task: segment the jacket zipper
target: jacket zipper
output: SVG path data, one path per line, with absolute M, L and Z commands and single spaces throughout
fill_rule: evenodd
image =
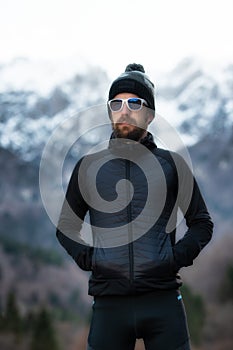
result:
M 134 261 L 133 257 L 134 253 L 133 248 L 133 242 L 132 221 L 132 211 L 130 197 L 130 188 L 128 183 L 127 182 L 126 187 L 127 202 L 129 202 L 129 203 L 127 207 L 128 230 L 129 248 L 129 268 L 130 278 L 130 282 L 132 285 L 134 278 Z M 130 161 L 128 160 L 126 160 L 126 178 L 129 182 L 130 180 Z

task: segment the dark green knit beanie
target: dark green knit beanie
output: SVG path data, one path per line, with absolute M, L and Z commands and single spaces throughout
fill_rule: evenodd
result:
M 128 65 L 125 70 L 125 72 L 121 74 L 118 78 L 114 80 L 110 88 L 108 100 L 113 99 L 117 94 L 122 93 L 132 93 L 146 100 L 150 109 L 155 110 L 155 92 L 154 85 L 149 78 L 145 73 L 144 67 L 142 65 L 133 63 Z

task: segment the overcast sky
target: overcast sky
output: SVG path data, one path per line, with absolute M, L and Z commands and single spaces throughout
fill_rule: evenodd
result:
M 196 56 L 210 63 L 222 64 L 229 61 L 233 62 L 233 45 L 232 41 L 233 25 L 232 17 L 233 13 L 233 0 L 120 0 L 116 1 L 102 0 L 0 0 L 0 62 L 6 62 L 17 56 L 56 61 L 72 58 L 81 58 L 95 64 L 103 66 L 111 76 L 119 75 L 127 64 L 131 62 L 142 63 L 147 71 L 165 71 L 171 69 L 178 61 L 187 56 Z

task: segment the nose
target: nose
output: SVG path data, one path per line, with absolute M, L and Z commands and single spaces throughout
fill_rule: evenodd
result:
M 130 111 L 127 106 L 126 101 L 123 101 L 123 106 L 121 112 L 123 114 L 129 114 L 130 112 Z

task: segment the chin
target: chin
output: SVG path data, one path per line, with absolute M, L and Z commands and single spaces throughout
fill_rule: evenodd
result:
M 131 128 L 133 127 L 131 126 L 129 127 L 125 125 L 126 126 L 120 127 L 116 127 L 114 130 L 116 137 L 121 138 L 129 139 L 135 141 L 139 141 L 143 136 L 145 132 L 145 130 L 138 127 Z

